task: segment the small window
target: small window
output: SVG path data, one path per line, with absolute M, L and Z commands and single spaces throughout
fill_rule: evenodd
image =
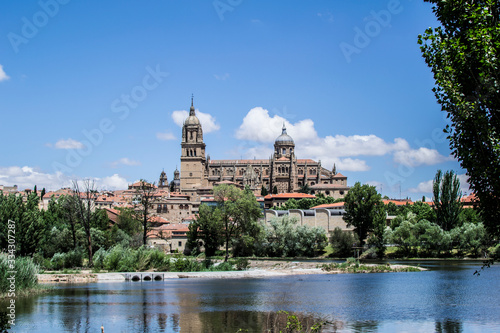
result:
M 183 246 L 182 245 L 182 241 L 179 241 L 178 244 L 179 247 Z

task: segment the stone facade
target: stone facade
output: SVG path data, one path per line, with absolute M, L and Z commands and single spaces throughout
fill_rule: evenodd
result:
M 297 218 L 299 226 L 306 225 L 312 227 L 322 227 L 327 233 L 331 232 L 338 227 L 344 231 L 353 231 L 353 227 L 347 227 L 347 225 L 343 218 L 345 211 L 336 209 L 323 209 L 318 209 L 302 210 L 294 209 L 286 211 L 269 210 L 265 210 L 264 215 L 265 222 L 269 222 L 273 218 L 287 215 L 291 218 Z
M 295 144 L 292 138 L 287 133 L 285 125 L 283 125 L 282 132 L 275 141 L 273 155 L 268 159 L 238 160 L 211 160 L 210 156 L 206 157 L 201 123 L 196 116 L 195 109 L 192 101 L 188 118 L 184 122 L 182 130 L 180 180 L 178 189 L 181 193 L 189 195 L 195 202 L 200 200 L 200 191 L 209 190 L 217 183 L 226 182 L 231 182 L 250 187 L 256 195 L 260 195 L 263 186 L 270 194 L 274 189 L 278 193 L 288 193 L 297 192 L 305 185 L 309 186 L 312 194 L 320 193 L 337 198 L 344 197 L 348 190 L 346 177 L 336 171 L 335 164 L 331 171 L 321 166 L 321 162 L 308 159 L 298 159 L 295 154 Z

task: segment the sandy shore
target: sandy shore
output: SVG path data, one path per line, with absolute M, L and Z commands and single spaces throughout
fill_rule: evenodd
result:
M 243 271 L 226 271 L 204 272 L 144 272 L 146 273 L 161 274 L 164 279 L 191 278 L 209 278 L 213 279 L 230 278 L 260 278 L 312 274 L 341 274 L 345 272 L 339 270 L 327 272 L 317 267 L 321 264 L 316 262 L 281 261 L 260 260 L 250 260 L 250 264 L 248 269 Z M 125 281 L 125 274 L 134 275 L 134 273 L 93 273 L 87 270 L 77 274 L 39 274 L 38 279 L 40 283 L 75 283 L 98 282 L 118 282 Z M 390 265 L 394 269 L 407 267 L 403 265 Z

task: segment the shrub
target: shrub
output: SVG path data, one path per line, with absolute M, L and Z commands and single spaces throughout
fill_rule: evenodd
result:
M 237 258 L 235 261 L 236 269 L 239 270 L 246 270 L 249 266 L 249 260 L 246 258 Z
M 347 231 L 343 231 L 337 226 L 333 231 L 330 237 L 330 242 L 332 247 L 334 251 L 332 255 L 340 257 L 347 257 L 352 255 L 352 247 L 356 245 L 359 242 L 357 234 Z
M 108 254 L 108 250 L 107 252 L 104 248 L 100 248 L 97 252 L 94 253 L 93 258 L 94 269 L 101 270 L 99 269 L 104 269 L 105 263 L 105 259 Z
M 500 257 L 500 243 L 498 244 L 495 245 L 497 246 L 492 247 L 489 252 L 490 256 L 494 259 L 499 259 Z

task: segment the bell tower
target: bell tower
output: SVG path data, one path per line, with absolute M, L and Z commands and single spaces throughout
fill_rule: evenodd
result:
M 203 141 L 203 133 L 201 124 L 196 115 L 192 96 L 190 111 L 188 117 L 184 122 L 182 130 L 181 153 L 181 159 L 180 182 L 181 191 L 191 195 L 195 195 L 196 191 L 199 187 L 207 186 L 208 182 L 205 178 L 206 161 L 205 152 L 205 144 Z

